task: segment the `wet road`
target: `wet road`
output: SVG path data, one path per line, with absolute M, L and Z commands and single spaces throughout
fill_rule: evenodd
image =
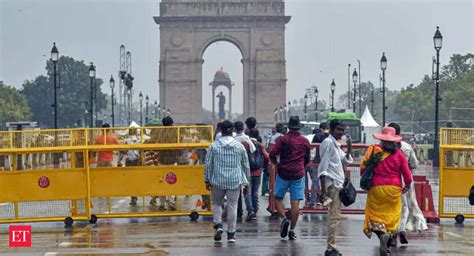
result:
M 98 223 L 93 225 L 85 222 L 76 222 L 72 229 L 64 229 L 62 222 L 32 224 L 32 248 L 8 248 L 8 225 L 0 225 L 0 255 L 324 255 L 327 230 L 326 225 L 327 215 L 301 215 L 297 228 L 298 240 L 288 241 L 279 237 L 279 221 L 270 218 L 266 212 L 260 212 L 258 220 L 251 222 L 242 221 L 237 224 L 236 244 L 227 244 L 225 235 L 221 244 L 215 244 L 213 240 L 212 219 L 208 217 L 202 217 L 196 222 L 191 222 L 188 217 L 164 218 L 110 219 L 99 219 Z M 392 255 L 474 255 L 474 220 L 466 220 L 464 225 L 455 225 L 453 219 L 443 219 L 441 224 L 429 224 L 429 231 L 421 233 L 408 233 L 410 243 L 406 246 L 392 249 Z M 345 255 L 378 255 L 378 238 L 367 239 L 362 232 L 363 215 L 344 215 L 337 234 L 338 249 Z M 428 170 L 417 170 L 427 174 L 433 187 L 434 196 L 437 197 L 437 178 L 435 172 Z M 128 200 L 122 200 L 113 206 L 126 210 L 128 206 Z M 266 208 L 267 197 L 261 197 L 262 209 Z
M 215 244 L 212 239 L 212 222 L 210 217 L 201 217 L 198 222 L 192 222 L 187 218 L 119 219 L 102 219 L 96 224 L 76 223 L 72 229 L 64 229 L 62 223 L 38 223 L 32 225 L 32 248 L 8 249 L 8 225 L 0 225 L 0 255 L 69 255 L 73 254 L 108 255 L 126 254 L 131 255 L 284 255 L 323 255 L 325 249 L 326 225 L 326 215 L 302 215 L 296 230 L 299 236 L 297 241 L 288 241 L 279 237 L 279 221 L 263 216 L 252 222 L 239 222 L 237 228 L 237 242 L 233 244 L 227 244 L 225 235 L 222 244 Z M 474 255 L 474 222 L 469 220 L 462 226 L 455 226 L 452 220 L 445 220 L 440 224 L 429 224 L 429 231 L 422 233 L 410 233 L 408 237 L 410 242 L 407 246 L 394 249 L 392 255 Z M 345 255 L 378 255 L 377 238 L 367 239 L 361 231 L 363 216 L 344 216 L 337 235 L 338 248 Z

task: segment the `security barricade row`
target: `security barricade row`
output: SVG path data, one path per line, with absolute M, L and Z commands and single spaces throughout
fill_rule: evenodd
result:
M 462 223 L 465 218 L 474 218 L 474 206 L 469 204 L 469 194 L 471 189 L 474 185 L 474 129 L 464 128 L 442 128 L 440 131 L 440 163 L 439 207 L 440 217 L 454 217 L 458 223 Z
M 178 126 L 170 127 L 113 128 L 17 131 L 0 132 L 0 223 L 47 221 L 65 220 L 66 225 L 71 225 L 74 220 L 89 220 L 92 224 L 102 217 L 149 217 L 189 215 L 192 219 L 196 219 L 201 215 L 210 215 L 210 199 L 204 183 L 204 160 L 207 149 L 212 142 L 213 136 L 212 126 Z
M 364 214 L 367 197 L 367 191 L 360 188 L 360 169 L 359 164 L 365 152 L 369 145 L 363 144 L 353 144 L 352 146 L 353 150 L 354 162 L 345 167 L 345 175 L 350 178 L 350 180 L 357 192 L 356 201 L 351 205 L 346 207 L 342 205 L 341 214 Z M 426 176 L 414 175 L 414 184 L 417 197 L 417 202 L 424 215 L 428 222 L 433 223 L 439 222 L 439 218 L 434 209 L 434 205 L 431 186 L 428 181 Z M 316 214 L 327 213 L 329 209 L 322 207 L 308 207 L 311 194 L 319 192 L 320 191 L 310 191 L 312 181 L 307 173 L 312 168 L 318 168 L 318 163 L 311 163 L 307 166 L 306 179 L 305 200 L 304 205 L 300 210 L 301 213 L 306 214 Z M 276 215 L 276 210 L 273 192 L 276 174 L 275 166 L 271 164 L 270 171 L 270 181 L 269 210 L 272 215 Z M 312 151 L 321 145 L 319 144 L 311 144 Z M 341 148 L 347 148 L 347 145 L 342 145 Z M 314 155 L 314 150 L 311 155 Z

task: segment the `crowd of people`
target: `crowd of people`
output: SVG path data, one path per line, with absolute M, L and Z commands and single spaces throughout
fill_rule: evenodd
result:
M 301 124 L 298 116 L 291 116 L 287 125 L 278 123 L 264 142 L 258 132 L 256 119 L 252 117 L 248 118 L 245 123 L 239 121 L 234 123 L 228 120 L 219 123 L 214 143 L 208 149 L 205 161 L 205 183 L 212 196 L 212 208 L 215 234 L 214 241 L 221 242 L 223 232 L 223 215 L 227 221 L 227 242 L 235 242 L 236 220 L 242 217 L 242 196 L 246 204 L 248 221 L 256 220 L 259 209 L 259 189 L 264 196 L 270 191 L 268 186 L 270 164 L 275 167 L 276 173 L 273 192 L 275 208 L 280 219 L 280 237 L 297 240 L 296 230 L 301 201 L 305 199 L 305 191 L 308 181 L 306 173 L 311 177 L 311 189 L 305 207 L 312 208 L 323 207 L 328 209 L 327 248 L 324 255 L 342 255 L 336 247 L 336 234 L 341 214 L 341 192 L 346 184 L 350 183 L 350 172 L 347 167 L 354 162 L 351 140 L 344 123 L 338 119 L 321 123 L 319 132 L 315 134 L 311 143 L 318 143 L 315 156 L 311 157 L 311 146 L 309 140 L 300 134 Z M 372 135 L 381 142 L 368 147 L 360 163 L 360 175 L 366 177 L 369 182 L 363 229 L 363 233 L 370 238 L 373 233 L 380 239 L 379 255 L 389 255 L 391 246 L 396 246 L 398 236 L 402 244 L 408 243 L 406 230 L 422 231 L 427 229 L 426 222 L 416 202 L 414 193 L 412 172 L 417 166 L 417 159 L 410 145 L 402 141 L 399 124 L 392 123 L 382 129 L 381 133 Z M 290 200 L 289 213 L 284 208 L 284 198 L 288 192 Z M 341 144 L 347 144 L 344 151 Z M 317 164 L 308 166 L 311 161 Z
M 324 255 L 342 255 L 336 247 L 336 235 L 341 216 L 341 191 L 350 181 L 349 165 L 354 163 L 352 143 L 343 121 L 335 120 L 321 123 L 311 142 L 317 144 L 316 153 L 311 155 L 312 148 L 309 140 L 298 131 L 303 127 L 298 116 L 291 116 L 287 124 L 278 123 L 272 130 L 271 134 L 263 139 L 257 127 L 257 120 L 251 116 L 244 122 L 238 121 L 234 123 L 226 120 L 218 124 L 214 141 L 208 149 L 201 152 L 199 158 L 204 165 L 206 187 L 211 193 L 211 197 L 214 226 L 214 241 L 221 242 L 224 231 L 223 220 L 227 221 L 227 242 L 236 242 L 236 220 L 243 217 L 244 202 L 247 213 L 246 221 L 256 221 L 260 208 L 259 196 L 269 194 L 270 167 L 274 165 L 275 171 L 273 193 L 275 213 L 281 220 L 279 233 L 282 239 L 297 240 L 296 228 L 302 199 L 306 201 L 305 208 L 328 208 L 327 227 L 327 248 Z M 380 255 L 389 255 L 391 246 L 396 246 L 398 240 L 403 244 L 408 243 L 406 231 L 422 231 L 427 229 L 426 221 L 416 202 L 412 171 L 417 168 L 418 163 L 412 147 L 403 141 L 400 135 L 400 125 L 392 123 L 382 129 L 380 134 L 373 134 L 374 138 L 380 140 L 380 144 L 370 145 L 360 161 L 360 170 L 361 180 L 368 181 L 364 188 L 368 190 L 363 228 L 363 232 L 369 239 L 374 233 L 378 238 Z M 145 165 L 176 164 L 180 153 L 176 150 L 166 150 L 158 152 L 145 151 Z M 130 150 L 121 153 L 120 160 L 125 159 L 125 166 L 139 166 L 140 151 Z M 113 155 L 112 151 L 98 151 L 97 156 L 97 167 L 112 167 Z M 106 123 L 104 133 L 95 138 L 95 144 L 119 144 L 119 140 L 109 131 Z M 159 199 L 160 209 L 175 209 L 174 197 L 152 197 L 150 204 L 157 205 Z M 150 135 L 144 143 L 172 143 L 172 141 L 162 141 L 167 137 Z M 140 142 L 132 127 L 129 136 L 123 143 L 132 145 Z M 173 119 L 167 116 L 163 121 L 163 126 L 173 126 Z M 289 212 L 284 205 L 284 197 L 289 193 Z M 132 196 L 129 205 L 136 206 L 138 197 Z M 209 206 L 209 198 L 203 195 L 203 200 Z

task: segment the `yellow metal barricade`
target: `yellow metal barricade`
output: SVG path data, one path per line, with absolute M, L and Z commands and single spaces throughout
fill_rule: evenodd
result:
M 206 190 L 204 182 L 204 160 L 207 148 L 212 144 L 213 134 L 212 126 L 177 126 L 171 127 L 114 128 L 48 130 L 0 131 L 0 223 L 47 221 L 55 221 L 64 220 L 68 226 L 75 220 L 89 220 L 92 224 L 100 217 L 131 217 L 176 216 L 188 215 L 194 220 L 200 215 L 210 215 L 210 193 Z
M 204 182 L 204 159 L 206 150 L 212 142 L 213 136 L 212 126 L 175 126 L 173 127 L 156 127 L 101 129 L 92 129 L 89 133 L 89 147 L 90 155 L 98 157 L 96 166 L 90 169 L 91 181 L 92 212 L 91 221 L 100 218 L 133 217 L 183 216 L 188 215 L 193 219 L 197 219 L 201 215 L 211 215 L 209 193 L 206 189 Z M 113 158 L 112 163 L 105 163 L 99 158 L 106 153 L 112 152 Z M 109 139 L 101 139 L 109 136 Z M 117 141 L 111 137 L 117 137 Z
M 454 217 L 460 215 L 456 218 L 464 219 L 464 217 L 470 218 L 474 218 L 474 206 L 470 205 L 468 197 L 471 187 L 474 186 L 474 129 L 462 128 L 442 128 L 440 132 L 440 176 L 439 199 L 439 209 L 440 217 Z
M 54 221 L 63 220 L 68 224 L 72 224 L 72 220 L 88 220 L 90 215 L 90 208 L 85 206 L 89 199 L 89 188 L 88 167 L 85 163 L 84 155 L 87 150 L 85 140 L 87 131 L 83 129 L 75 129 L 73 130 L 33 130 L 0 132 L 0 223 L 46 221 Z

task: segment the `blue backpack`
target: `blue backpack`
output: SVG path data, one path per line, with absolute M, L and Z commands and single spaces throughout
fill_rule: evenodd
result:
M 252 142 L 255 146 L 256 150 L 252 153 L 250 153 L 250 150 L 247 150 L 247 154 L 248 156 L 250 169 L 251 171 L 262 168 L 264 164 L 264 158 L 262 153 L 260 144 L 253 141 Z

